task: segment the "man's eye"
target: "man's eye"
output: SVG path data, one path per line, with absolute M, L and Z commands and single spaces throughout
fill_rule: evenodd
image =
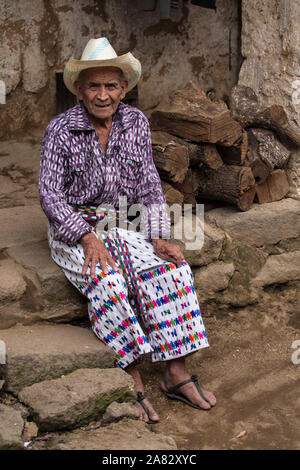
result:
M 114 84 L 109 84 L 105 86 L 109 89 L 116 89 L 116 85 Z

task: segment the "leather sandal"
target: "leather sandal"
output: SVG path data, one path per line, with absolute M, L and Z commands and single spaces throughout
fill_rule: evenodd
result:
M 148 421 L 145 423 L 150 424 L 155 424 L 159 422 L 151 420 L 149 410 L 148 408 L 143 402 L 144 399 L 148 397 L 147 396 L 146 394 L 142 394 L 142 392 L 137 392 L 137 402 L 141 404 L 142 407 L 146 413 L 148 417 Z
M 206 409 L 199 406 L 190 401 L 188 398 L 181 393 L 176 391 L 180 388 L 180 387 L 188 383 L 193 382 L 194 382 L 197 389 L 202 399 L 208 403 L 212 406 L 208 400 L 204 397 L 203 391 L 199 385 L 197 375 L 192 375 L 190 379 L 184 381 L 170 388 L 165 377 L 163 380 L 164 380 L 164 384 L 167 390 L 162 390 L 167 396 L 168 398 L 178 400 L 183 402 L 195 408 L 200 409 L 206 411 L 207 411 L 211 408 Z

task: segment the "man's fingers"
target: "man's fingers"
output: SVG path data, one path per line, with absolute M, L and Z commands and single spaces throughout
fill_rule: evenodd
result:
M 87 269 L 90 263 L 91 257 L 91 255 L 87 255 L 86 257 L 85 255 L 85 259 L 82 270 L 82 274 L 83 276 L 86 275 Z
M 95 278 L 96 267 L 98 263 L 98 256 L 96 256 L 94 255 L 91 261 L 90 268 L 90 273 L 92 278 Z
M 180 265 L 184 259 L 184 257 L 180 249 L 179 249 L 175 251 L 172 250 L 171 254 L 170 252 L 169 254 L 170 259 L 171 257 L 172 262 L 175 262 L 175 264 Z
M 109 264 L 115 272 L 116 270 L 117 272 L 118 268 L 115 262 L 109 253 L 107 256 L 107 260 L 106 258 L 108 264 Z

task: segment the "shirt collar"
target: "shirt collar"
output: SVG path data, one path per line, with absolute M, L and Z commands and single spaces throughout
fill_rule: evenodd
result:
M 70 110 L 69 119 L 69 130 L 95 130 L 91 123 L 88 117 L 86 109 L 82 101 L 80 101 Z M 120 102 L 116 112 L 113 116 L 113 124 L 115 125 L 123 130 L 130 128 L 135 123 L 137 115 L 132 107 Z

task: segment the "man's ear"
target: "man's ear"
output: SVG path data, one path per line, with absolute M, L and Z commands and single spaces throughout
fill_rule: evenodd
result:
M 126 95 L 128 87 L 128 81 L 126 80 L 125 79 L 122 83 L 121 88 L 122 86 L 122 91 L 121 98 L 119 99 L 123 99 Z
M 82 100 L 81 86 L 79 81 L 75 81 L 74 84 L 74 86 L 78 100 Z

